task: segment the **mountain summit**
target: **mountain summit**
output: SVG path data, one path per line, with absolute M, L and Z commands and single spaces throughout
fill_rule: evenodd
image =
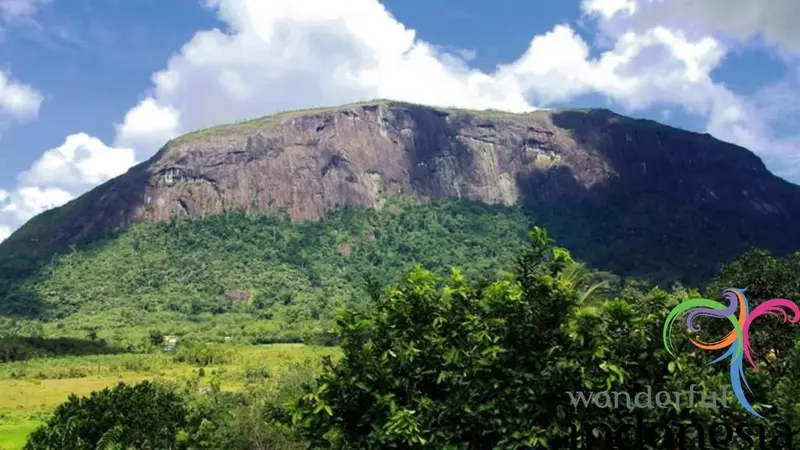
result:
M 785 252 L 800 247 L 800 188 L 771 174 L 757 156 L 743 148 L 700 134 L 618 115 L 607 110 L 549 110 L 522 114 L 437 108 L 390 101 L 378 101 L 332 108 L 283 113 L 256 120 L 199 131 L 170 141 L 154 157 L 63 206 L 34 217 L 0 246 L 0 252 L 43 254 L 90 241 L 140 221 L 164 221 L 177 216 L 198 218 L 237 208 L 250 212 L 285 212 L 296 220 L 316 220 L 343 206 L 381 207 L 389 196 L 410 195 L 422 203 L 431 198 L 454 197 L 502 205 L 523 204 L 535 222 L 548 226 L 557 238 L 593 263 L 619 270 L 638 263 L 615 260 L 615 245 L 640 246 L 653 258 L 678 257 L 701 273 L 715 269 L 694 261 L 713 259 L 717 265 L 752 245 Z

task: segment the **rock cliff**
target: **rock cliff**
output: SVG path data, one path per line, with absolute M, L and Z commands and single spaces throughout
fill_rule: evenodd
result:
M 684 226 L 695 241 L 706 231 L 721 230 L 739 235 L 743 244 L 789 249 L 800 247 L 800 188 L 772 175 L 757 156 L 745 149 L 699 134 L 668 127 L 651 121 L 630 119 L 605 110 L 573 110 L 539 111 L 527 114 L 443 109 L 386 101 L 379 101 L 336 108 L 293 112 L 192 133 L 167 143 L 154 157 L 64 206 L 35 217 L 0 246 L 0 251 L 14 249 L 36 254 L 85 241 L 142 220 L 166 220 L 174 216 L 199 217 L 237 207 L 252 212 L 285 211 L 296 220 L 313 220 L 346 205 L 380 207 L 388 195 L 413 195 L 421 201 L 435 197 L 455 197 L 509 205 L 522 201 L 546 223 L 558 214 L 574 215 L 583 224 L 566 234 L 587 233 L 602 241 L 608 233 L 631 239 L 676 239 L 660 235 L 663 228 L 680 237 Z M 678 209 L 686 218 L 672 220 Z

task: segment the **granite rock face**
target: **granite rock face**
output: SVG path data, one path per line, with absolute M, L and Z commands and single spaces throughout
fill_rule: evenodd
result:
M 785 231 L 787 240 L 800 243 L 800 188 L 770 174 L 758 157 L 745 149 L 699 134 L 621 116 L 606 110 L 539 111 L 527 114 L 448 110 L 395 102 L 379 101 L 352 106 L 289 113 L 193 133 L 167 143 L 154 157 L 64 206 L 35 217 L 0 246 L 38 252 L 68 244 L 78 244 L 99 233 L 118 230 L 140 220 L 166 221 L 174 216 L 200 217 L 239 207 L 251 212 L 285 211 L 296 220 L 313 220 L 347 204 L 380 208 L 388 195 L 413 195 L 420 201 L 438 197 L 455 197 L 509 205 L 522 201 L 530 205 L 590 205 L 601 209 L 613 197 L 635 198 L 640 193 L 696 207 L 708 214 L 729 214 L 764 222 Z M 644 211 L 613 205 L 622 214 L 648 214 Z

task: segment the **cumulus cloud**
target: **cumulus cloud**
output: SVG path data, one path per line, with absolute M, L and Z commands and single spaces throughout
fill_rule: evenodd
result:
M 100 184 L 123 173 L 135 163 L 134 151 L 129 148 L 108 147 L 101 141 L 84 133 L 79 133 L 67 137 L 64 143 L 60 146 L 45 152 L 30 168 L 19 175 L 17 188 L 11 191 L 0 190 L 0 241 L 4 240 L 10 233 L 3 233 L 4 230 L 10 230 L 46 210 L 63 205 L 94 185 Z
M 46 152 L 36 161 L 30 169 L 22 173 L 19 177 L 21 184 L 25 186 L 43 186 L 72 188 L 84 186 L 91 186 L 102 183 L 123 173 L 136 162 L 133 149 L 108 147 L 100 140 L 83 133 L 68 136 L 62 145 Z
M 724 52 L 713 39 L 707 38 L 691 41 L 681 34 L 659 27 L 640 34 L 630 32 L 619 37 L 614 47 L 592 60 L 589 55 L 589 46 L 568 26 L 557 26 L 553 31 L 533 39 L 526 53 L 513 64 L 500 70 L 503 75 L 511 74 L 528 96 L 543 104 L 566 101 L 587 93 L 602 93 L 628 109 L 644 109 L 659 103 L 677 104 L 698 113 L 704 113 L 712 107 L 715 85 L 709 74 L 720 62 Z
M 671 0 L 647 1 L 639 0 L 636 6 L 618 9 L 614 12 L 631 14 L 640 27 L 665 26 L 687 30 L 691 29 L 741 41 L 753 38 L 761 38 L 768 43 L 796 53 L 800 52 L 800 29 L 797 25 L 800 21 L 800 9 L 796 0 L 778 0 L 760 1 L 738 0 Z M 633 3 L 634 0 L 588 0 L 583 4 L 590 3 Z
M 709 114 L 727 90 L 711 81 L 710 73 L 721 62 L 726 50 L 712 37 L 691 39 L 679 32 L 662 27 L 621 34 L 612 48 L 592 60 L 589 46 L 569 25 L 556 25 L 551 32 L 533 38 L 527 51 L 516 61 L 489 74 L 469 67 L 467 58 L 415 38 L 415 32 L 396 21 L 380 3 L 374 0 L 292 1 L 215 0 L 207 2 L 229 26 L 228 31 L 214 30 L 200 32 L 173 57 L 164 70 L 154 75 L 152 95 L 135 107 L 118 128 L 118 142 L 145 144 L 135 146 L 141 157 L 150 156 L 166 138 L 202 127 L 254 117 L 280 110 L 344 103 L 378 97 L 445 106 L 523 111 L 567 101 L 586 93 L 602 93 L 631 111 L 662 103 L 682 106 L 699 114 Z M 615 10 L 635 10 L 632 0 L 593 0 L 588 6 L 611 16 Z M 139 110 L 159 111 L 147 117 L 165 117 L 160 120 L 134 120 Z
M 166 140 L 192 130 L 284 110 L 346 103 L 374 98 L 386 98 L 443 106 L 524 111 L 569 101 L 585 94 L 602 94 L 630 112 L 654 107 L 684 110 L 707 121 L 707 130 L 719 138 L 746 146 L 771 158 L 775 165 L 787 160 L 788 151 L 798 149 L 795 140 L 773 136 L 769 121 L 759 116 L 758 105 L 712 79 L 712 72 L 720 65 L 728 49 L 713 33 L 702 35 L 667 24 L 622 28 L 612 36 L 612 44 L 599 54 L 567 24 L 556 25 L 547 33 L 533 37 L 526 51 L 516 60 L 489 73 L 470 67 L 470 56 L 417 39 L 415 32 L 399 22 L 376 0 L 206 0 L 206 4 L 226 24 L 226 28 L 200 31 L 169 59 L 164 69 L 154 74 L 148 96 L 132 108 L 115 126 L 117 134 L 111 146 L 85 135 L 70 136 L 62 147 L 50 151 L 20 178 L 21 188 L 10 195 L 21 202 L 20 189 L 51 189 L 51 199 L 65 200 L 58 192 L 81 193 L 71 188 L 81 182 L 99 182 L 125 165 L 151 156 Z M 586 0 L 583 10 L 604 22 L 620 17 L 647 19 L 646 10 L 668 0 Z M 112 154 L 124 159 L 106 172 L 90 161 L 112 161 Z
M 166 69 L 153 75 L 153 95 L 138 105 L 118 128 L 121 141 L 129 142 L 145 141 L 155 128 L 133 126 L 134 111 L 145 108 L 162 111 L 170 119 L 161 121 L 158 136 L 173 135 L 226 122 L 250 118 L 281 110 L 338 104 L 379 97 L 400 99 L 438 105 L 505 109 L 519 111 L 531 108 L 511 79 L 507 86 L 487 74 L 469 68 L 460 52 L 450 52 L 416 39 L 415 32 L 395 20 L 380 3 L 374 0 L 290 1 L 215 0 L 207 3 L 229 27 L 228 33 L 215 29 L 198 33 L 168 63 Z M 136 147 L 145 154 L 152 154 L 158 146 Z
M 158 148 L 170 139 L 176 136 L 179 130 L 178 111 L 170 105 L 161 105 L 152 98 L 148 97 L 126 113 L 122 124 L 115 124 L 117 132 L 116 145 L 144 149 Z
M 17 222 L 22 222 L 26 221 L 42 212 L 64 204 L 73 199 L 74 195 L 63 189 L 55 187 L 22 187 L 8 194 L 6 198 L 0 202 L 0 212 L 10 216 Z
M 7 72 L 0 71 L 0 124 L 5 119 L 11 119 L 21 121 L 33 119 L 37 117 L 40 106 L 43 100 L 42 96 L 39 92 L 29 85 L 12 80 Z

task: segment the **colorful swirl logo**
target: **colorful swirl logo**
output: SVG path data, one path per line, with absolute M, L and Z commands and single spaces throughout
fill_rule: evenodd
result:
M 724 353 L 709 364 L 714 364 L 730 357 L 730 369 L 731 387 L 739 403 L 751 414 L 763 419 L 754 409 L 745 396 L 743 387 L 752 394 L 744 373 L 743 357 L 758 372 L 758 368 L 752 358 L 756 354 L 750 346 L 749 337 L 750 328 L 754 320 L 760 316 L 769 315 L 778 317 L 782 315 L 784 323 L 797 323 L 800 319 L 800 308 L 795 302 L 785 299 L 771 299 L 760 304 L 750 313 L 748 300 L 744 293 L 746 289 L 729 288 L 724 291 L 723 297 L 731 303 L 727 306 L 718 301 L 709 299 L 690 299 L 683 302 L 673 309 L 666 319 L 663 330 L 663 340 L 666 350 L 674 357 L 670 336 L 671 327 L 681 314 L 689 312 L 686 323 L 689 330 L 697 333 L 701 328 L 694 323 L 698 317 L 710 317 L 729 320 L 733 328 L 726 336 L 715 342 L 705 342 L 691 338 L 691 342 L 697 347 L 704 350 L 728 349 Z M 789 318 L 787 311 L 792 311 L 793 317 Z M 738 308 L 738 318 L 734 315 Z

